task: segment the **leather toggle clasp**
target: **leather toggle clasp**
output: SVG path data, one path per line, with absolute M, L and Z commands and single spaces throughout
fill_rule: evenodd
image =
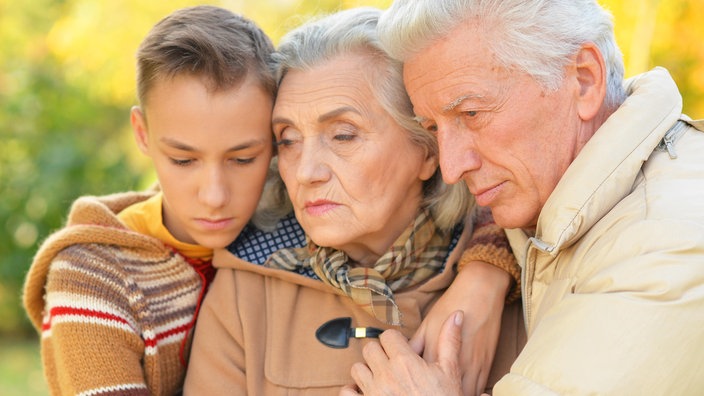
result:
M 316 331 L 316 337 L 320 342 L 329 347 L 339 349 L 349 347 L 349 338 L 377 338 L 384 330 L 372 327 L 351 327 L 351 317 L 331 319 L 319 327 Z

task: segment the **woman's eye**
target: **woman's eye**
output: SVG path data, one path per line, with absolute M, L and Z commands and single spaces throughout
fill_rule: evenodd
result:
M 334 141 L 343 142 L 349 142 L 355 140 L 358 136 L 359 130 L 357 126 L 349 122 L 340 121 L 331 125 L 329 129 L 328 134 Z
M 334 140 L 339 141 L 351 141 L 355 139 L 356 137 L 356 135 L 352 134 L 338 134 L 334 136 Z
M 300 141 L 301 137 L 300 132 L 293 128 L 289 126 L 285 126 L 277 134 L 275 131 L 275 145 L 280 148 L 291 146 L 297 142 Z
M 284 146 L 289 146 L 293 144 L 294 143 L 293 140 L 289 139 L 281 138 L 275 142 L 276 146 L 280 147 Z
M 182 159 L 170 158 L 170 160 L 174 165 L 179 166 L 186 166 L 192 163 L 192 160 L 190 159 Z

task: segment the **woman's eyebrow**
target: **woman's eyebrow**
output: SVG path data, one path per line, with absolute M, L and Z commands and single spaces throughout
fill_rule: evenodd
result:
M 323 123 L 339 116 L 346 113 L 352 113 L 356 114 L 361 115 L 361 112 L 357 109 L 351 106 L 342 106 L 344 107 L 337 108 L 320 115 L 317 120 L 318 123 Z M 294 122 L 288 118 L 279 116 L 272 118 L 272 124 L 283 124 L 294 125 Z
M 349 106 L 344 106 L 339 108 L 334 109 L 326 113 L 322 114 L 318 117 L 318 123 L 322 123 L 346 113 L 354 113 L 360 115 L 362 114 L 356 108 Z

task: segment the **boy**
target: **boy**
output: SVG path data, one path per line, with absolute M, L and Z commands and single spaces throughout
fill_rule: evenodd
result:
M 263 32 L 251 22 L 219 7 L 201 6 L 177 10 L 154 26 L 142 43 L 137 54 L 137 89 L 140 106 L 131 109 L 131 121 L 139 150 L 151 158 L 159 181 L 159 189 L 147 192 L 130 192 L 101 197 L 81 197 L 73 204 L 66 227 L 49 237 L 39 249 L 26 279 L 24 305 L 34 325 L 41 333 L 44 370 L 52 394 L 173 394 L 181 391 L 185 370 L 186 354 L 198 309 L 214 272 L 211 262 L 213 248 L 223 248 L 236 239 L 253 214 L 262 191 L 272 153 L 270 121 L 275 83 L 267 65 L 273 46 Z

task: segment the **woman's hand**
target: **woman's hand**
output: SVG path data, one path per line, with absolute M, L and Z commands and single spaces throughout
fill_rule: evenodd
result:
M 451 313 L 457 310 L 463 311 L 464 317 L 461 334 L 462 344 L 459 363 L 462 379 L 463 395 L 479 395 L 484 391 L 495 354 L 501 325 L 501 319 L 506 296 L 513 280 L 508 273 L 490 264 L 479 261 L 473 261 L 465 264 L 449 288 L 440 298 L 423 321 L 421 325 L 410 341 L 410 346 L 428 362 L 435 362 L 439 356 L 438 338 L 441 332 L 441 326 Z
M 462 396 L 460 370 L 458 357 L 462 342 L 460 334 L 464 313 L 457 311 L 444 321 L 440 329 L 440 337 L 437 350 L 437 361 L 429 362 L 420 357 L 409 345 L 406 338 L 396 330 L 386 330 L 380 337 L 379 342 L 371 342 L 364 347 L 363 354 L 366 363 L 356 363 L 351 370 L 351 374 L 356 383 L 342 389 L 340 395 L 345 396 L 368 395 L 366 396 L 385 395 L 411 396 L 430 395 Z

